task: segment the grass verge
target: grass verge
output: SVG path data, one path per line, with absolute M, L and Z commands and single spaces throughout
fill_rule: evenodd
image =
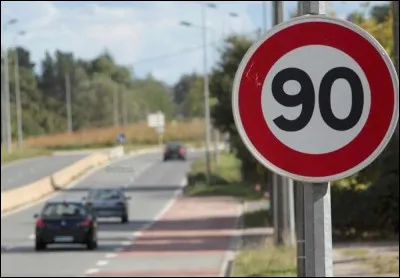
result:
M 271 239 L 266 240 L 264 245 L 256 249 L 242 250 L 237 256 L 233 265 L 233 277 L 296 277 L 296 252 L 295 248 L 281 247 L 275 247 Z
M 11 153 L 9 153 L 5 150 L 1 149 L 1 162 L 2 164 L 6 164 L 17 160 L 29 158 L 38 157 L 36 156 L 50 155 L 52 151 L 40 149 L 29 149 L 15 150 Z
M 267 227 L 272 226 L 272 222 L 270 214 L 270 211 L 267 209 L 262 209 L 257 211 L 244 213 L 243 216 L 243 228 L 252 228 Z
M 399 258 L 400 257 L 396 256 L 382 255 L 384 256 L 376 256 L 372 258 L 367 259 L 365 263 L 373 267 L 376 272 L 375 274 L 382 274 L 395 273 L 399 274 Z
M 242 198 L 245 200 L 255 200 L 263 198 L 263 194 L 261 192 L 257 192 L 252 186 L 245 184 L 241 181 L 240 162 L 233 154 L 221 153 L 218 158 L 218 165 L 216 164 L 214 158 L 211 162 L 211 185 L 207 184 L 205 172 L 206 172 L 206 166 L 205 159 L 200 159 L 193 163 L 191 171 L 188 177 L 188 185 L 185 189 L 185 196 L 226 196 Z

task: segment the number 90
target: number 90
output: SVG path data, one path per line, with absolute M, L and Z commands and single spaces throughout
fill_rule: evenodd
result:
M 357 124 L 361 117 L 364 105 L 364 94 L 361 80 L 357 74 L 351 69 L 344 67 L 336 67 L 327 72 L 322 79 L 319 91 L 319 105 L 322 117 L 325 123 L 334 130 L 343 131 L 349 130 Z M 288 68 L 279 72 L 274 78 L 272 82 L 272 94 L 276 101 L 282 105 L 288 107 L 294 107 L 302 105 L 302 109 L 300 114 L 296 119 L 292 120 L 287 119 L 282 115 L 274 119 L 274 123 L 281 129 L 285 131 L 292 132 L 299 131 L 306 127 L 310 121 L 313 115 L 315 106 L 315 90 L 310 76 L 304 71 L 298 68 Z M 352 101 L 351 110 L 349 114 L 346 118 L 342 119 L 337 118 L 332 111 L 331 98 L 332 86 L 337 79 L 345 79 L 349 84 L 351 89 Z M 290 95 L 285 92 L 283 88 L 284 84 L 291 80 L 297 81 L 300 84 L 301 88 L 298 94 L 294 95 Z

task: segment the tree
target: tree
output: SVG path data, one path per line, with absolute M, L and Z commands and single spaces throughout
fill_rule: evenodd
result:
M 214 68 L 210 77 L 210 88 L 211 94 L 215 99 L 215 103 L 211 111 L 213 123 L 219 130 L 230 134 L 231 141 L 231 145 L 236 155 L 242 162 L 242 173 L 243 179 L 249 182 L 254 181 L 267 180 L 268 171 L 264 167 L 260 167 L 260 165 L 247 149 L 238 134 L 234 121 L 231 103 L 232 87 L 233 81 L 238 67 L 244 55 L 253 42 L 249 39 L 241 36 L 231 36 L 226 39 L 225 46 L 222 50 L 220 60 L 215 68 Z

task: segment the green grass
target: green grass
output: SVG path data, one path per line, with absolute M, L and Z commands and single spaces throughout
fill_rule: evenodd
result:
M 218 166 L 212 158 L 211 165 L 212 172 L 211 175 L 211 184 L 207 184 L 205 172 L 206 172 L 206 166 L 205 159 L 200 159 L 193 163 L 191 171 L 189 175 L 189 184 L 185 189 L 185 196 L 228 196 L 242 198 L 246 200 L 257 200 L 263 198 L 262 193 L 256 192 L 252 186 L 245 184 L 241 181 L 240 162 L 233 154 L 220 153 L 218 161 Z
M 248 212 L 243 215 L 243 224 L 244 228 L 254 228 L 272 226 L 272 223 L 269 210 L 267 209 L 264 209 L 253 212 Z
M 350 257 L 363 257 L 367 255 L 368 254 L 368 250 L 366 249 L 348 249 L 343 251 L 343 254 Z
M 265 245 L 255 249 L 244 250 L 239 253 L 233 264 L 233 277 L 296 277 L 296 252 L 295 248 L 279 247 L 274 246 L 271 240 L 267 240 Z
M 382 256 L 376 256 L 372 258 L 368 259 L 367 259 L 365 263 L 373 267 L 377 274 L 399 273 L 399 257 L 397 256 L 393 256 L 386 255 Z
M 18 150 L 14 149 L 12 153 L 9 154 L 6 150 L 2 149 L 1 152 L 1 163 L 4 164 L 12 162 L 17 160 L 29 158 L 46 155 L 50 155 L 52 151 L 40 149 L 26 149 Z
M 373 274 L 382 274 L 395 273 L 399 273 L 399 265 L 398 256 L 392 255 L 382 255 L 371 253 L 368 249 L 358 248 L 347 249 L 342 251 L 343 255 L 354 258 L 358 259 L 362 259 L 363 264 L 370 266 L 374 269 L 375 273 Z

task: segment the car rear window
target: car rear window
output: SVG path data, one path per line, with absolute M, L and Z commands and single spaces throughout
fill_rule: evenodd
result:
M 79 218 L 84 217 L 87 215 L 87 211 L 83 205 L 74 203 L 59 203 L 55 204 L 47 204 L 43 210 L 42 215 L 45 218 L 66 218 L 64 217 L 71 218 Z
M 179 142 L 169 142 L 168 144 L 167 142 L 167 147 L 173 149 L 177 149 L 181 147 L 183 145 Z
M 114 190 L 97 190 L 99 191 L 94 191 L 90 193 L 89 197 L 90 199 L 101 200 L 113 200 L 120 199 L 122 194 L 121 193 L 120 191 Z

